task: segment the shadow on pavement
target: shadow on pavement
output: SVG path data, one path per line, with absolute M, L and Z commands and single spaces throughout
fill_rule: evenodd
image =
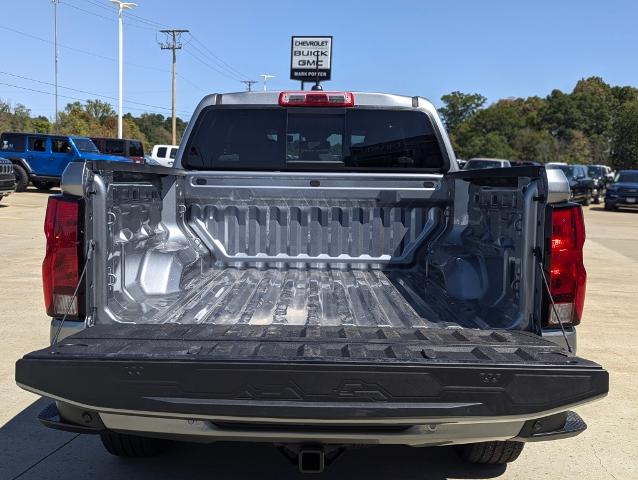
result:
M 590 207 L 590 210 L 597 211 L 604 211 L 611 214 L 616 213 L 638 213 L 638 209 L 636 208 L 621 208 L 614 210 L 605 210 L 605 208 L 600 206 L 595 206 L 597 207 Z
M 473 466 L 463 462 L 450 447 L 418 448 L 389 446 L 349 449 L 319 476 L 300 474 L 290 462 L 271 445 L 218 443 L 209 445 L 177 443 L 168 453 L 160 457 L 133 460 L 114 457 L 104 451 L 98 436 L 82 436 L 48 429 L 40 425 L 36 416 L 49 402 L 42 399 L 33 403 L 0 429 L 0 479 L 52 479 L 67 478 L 91 480 L 129 478 L 154 480 L 192 478 L 239 479 L 275 479 L 318 478 L 326 480 L 347 478 L 373 480 L 417 479 L 421 480 L 468 479 L 486 479 L 498 477 L 505 472 L 505 467 Z
M 58 194 L 60 193 L 60 189 L 56 187 L 52 188 L 48 190 L 41 190 L 31 186 L 27 188 L 27 190 L 23 193 L 36 193 L 49 195 L 54 194 Z

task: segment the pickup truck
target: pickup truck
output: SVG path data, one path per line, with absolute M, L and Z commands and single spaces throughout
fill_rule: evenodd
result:
M 423 98 L 371 93 L 310 91 L 217 94 L 204 97 L 189 124 L 173 168 L 95 161 L 70 164 L 62 178 L 62 195 L 50 196 L 45 221 L 47 248 L 43 266 L 44 298 L 51 325 L 51 346 L 26 355 L 16 363 L 16 381 L 21 388 L 55 400 L 39 416 L 47 427 L 100 436 L 108 452 L 122 456 L 156 455 L 172 442 L 254 441 L 275 443 L 304 472 L 319 472 L 349 445 L 398 444 L 416 446 L 455 445 L 464 460 L 498 465 L 515 460 L 526 442 L 555 440 L 580 434 L 587 426 L 572 409 L 608 394 L 608 374 L 599 364 L 576 356 L 576 327 L 583 313 L 586 277 L 583 261 L 584 225 L 581 206 L 568 202 L 570 188 L 562 171 L 533 166 L 459 172 L 448 137 L 432 104 Z

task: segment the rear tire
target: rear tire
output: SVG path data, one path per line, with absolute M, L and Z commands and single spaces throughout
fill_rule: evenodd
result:
M 525 443 L 513 441 L 492 441 L 462 445 L 457 446 L 459 455 L 466 461 L 471 463 L 480 464 L 501 465 L 515 461 L 521 453 Z
M 590 190 L 589 189 L 586 193 L 583 203 L 584 206 L 588 206 L 591 204 L 592 198 L 592 191 Z
M 598 205 L 603 202 L 604 196 L 600 190 L 599 190 L 595 198 L 594 199 L 594 204 Z
M 32 183 L 37 189 L 43 191 L 47 191 L 54 187 L 54 183 L 50 181 L 34 180 L 33 179 Z
M 169 441 L 154 438 L 150 438 L 111 432 L 107 432 L 100 435 L 102 443 L 107 451 L 113 455 L 122 457 L 137 458 L 156 456 L 166 451 L 169 445 Z
M 13 166 L 14 172 L 16 179 L 16 192 L 25 192 L 29 183 L 29 177 L 27 171 L 21 165 L 15 164 Z
M 614 205 L 610 205 L 612 204 L 605 203 L 604 208 L 607 211 L 612 211 L 616 210 L 617 207 Z

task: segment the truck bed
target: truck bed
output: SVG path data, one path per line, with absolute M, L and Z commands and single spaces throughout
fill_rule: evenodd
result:
M 163 309 L 151 323 L 285 325 L 315 325 L 334 326 L 343 325 L 409 327 L 459 326 L 454 322 L 441 322 L 440 316 L 432 311 L 423 295 L 416 292 L 425 290 L 422 279 L 420 283 L 417 275 L 405 272 L 400 273 L 377 270 L 347 270 L 245 269 L 226 268 L 209 271 L 184 288 L 188 294 L 181 293 L 170 309 Z M 161 301 L 171 301 L 169 297 Z

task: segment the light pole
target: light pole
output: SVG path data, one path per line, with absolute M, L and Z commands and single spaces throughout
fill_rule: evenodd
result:
M 123 137 L 122 117 L 123 105 L 123 11 L 127 9 L 131 9 L 137 6 L 137 3 L 124 2 L 120 0 L 109 0 L 118 7 L 118 135 L 119 140 Z
M 260 77 L 262 77 L 263 81 L 263 90 L 266 91 L 267 91 L 267 81 L 271 79 L 275 78 L 275 75 L 265 74 L 261 74 Z
M 58 123 L 59 119 L 58 108 L 58 48 L 57 42 L 58 38 L 57 31 L 57 7 L 59 3 L 59 0 L 52 0 L 53 5 L 54 9 L 54 67 L 55 99 L 55 131 L 57 134 Z

